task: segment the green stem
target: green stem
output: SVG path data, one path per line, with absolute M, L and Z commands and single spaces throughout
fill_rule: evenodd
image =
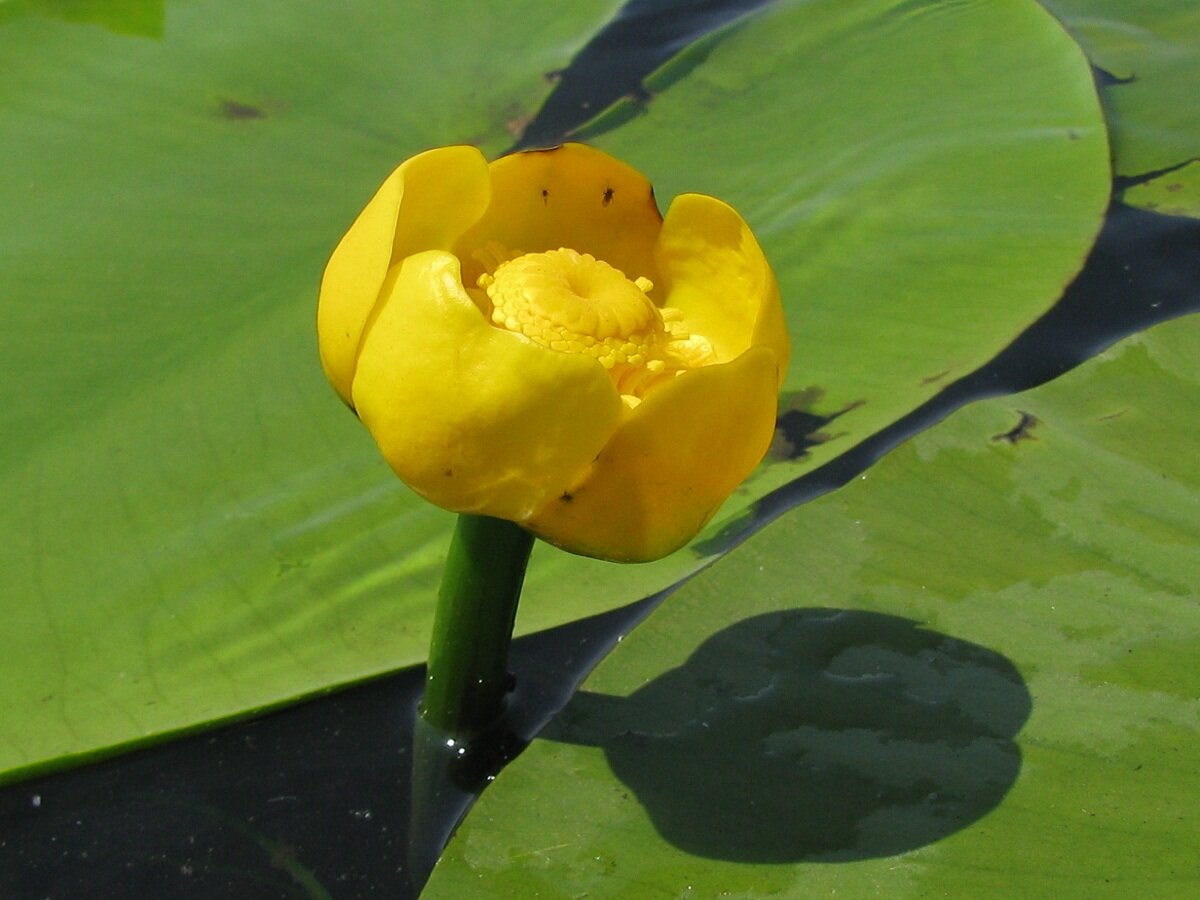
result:
M 478 734 L 499 715 L 508 683 L 507 660 L 517 605 L 534 537 L 508 520 L 463 514 L 458 519 L 445 566 L 434 623 L 421 714 L 425 721 L 449 735 L 466 740 Z

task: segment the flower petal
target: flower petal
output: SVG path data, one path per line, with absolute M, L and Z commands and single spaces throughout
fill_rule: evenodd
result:
M 322 364 L 332 384 L 346 403 L 351 403 L 351 386 L 362 333 L 392 264 L 410 254 L 429 249 L 446 249 L 483 214 L 489 199 L 489 179 L 486 160 L 475 147 L 459 146 L 434 149 L 405 160 L 384 182 L 334 250 L 323 277 L 318 308 L 317 327 Z
M 622 405 L 610 379 L 594 359 L 543 349 L 522 336 L 489 326 L 461 285 L 459 261 L 448 253 L 431 251 L 410 256 L 389 273 L 378 311 L 364 338 L 352 389 L 354 405 L 394 470 L 413 489 L 437 505 L 459 512 L 470 512 L 520 521 L 566 489 L 601 449 L 619 424 Z
M 600 151 L 580 144 L 565 144 L 555 149 L 514 153 L 491 163 L 492 202 L 481 220 L 456 245 L 455 252 L 463 261 L 464 282 L 472 287 L 485 268 L 472 254 L 493 241 L 509 251 L 528 253 L 567 248 L 596 256 L 622 271 L 628 278 L 655 277 L 653 249 L 662 221 L 649 182 L 634 169 Z
M 696 193 L 677 196 L 668 210 L 656 249 L 657 266 L 665 305 L 680 309 L 687 329 L 708 338 L 721 362 L 736 358 L 750 346 L 768 346 L 779 362 L 779 385 L 785 375 L 789 354 L 789 339 L 775 276 L 749 227 L 733 208 L 714 198 Z
M 754 347 L 733 362 L 692 370 L 652 390 L 628 417 L 585 474 L 564 494 L 554 498 L 525 524 L 534 534 L 571 552 L 619 561 L 649 561 L 675 551 L 693 537 L 765 455 L 772 439 L 776 419 L 778 366 L 771 350 Z

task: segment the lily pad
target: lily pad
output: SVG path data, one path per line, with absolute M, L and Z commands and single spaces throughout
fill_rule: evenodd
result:
M 108 0 L 5 0 L 0 7 L 0 23 L 9 18 L 28 15 L 41 15 L 66 21 L 97 24 L 118 34 L 137 35 L 154 38 L 161 38 L 164 24 L 165 0 L 125 0 L 119 3 Z
M 1127 188 L 1122 193 L 1122 200 L 1130 205 L 1166 215 L 1185 216 L 1200 219 L 1200 159 Z
M 1200 67 L 1200 6 L 1191 0 L 1046 0 L 1046 6 L 1062 19 L 1097 66 L 1105 73 L 1102 96 L 1110 121 L 1116 172 L 1127 176 L 1144 175 L 1177 166 L 1200 157 Z
M 452 841 L 423 897 L 584 896 L 1052 896 L 1125 897 L 1152 883 L 1155 896 L 1194 896 L 1200 886 L 1194 851 L 1200 835 L 1195 758 L 1200 748 L 1200 610 L 1195 602 L 1195 574 L 1200 568 L 1200 438 L 1194 426 L 1200 395 L 1200 317 L 1192 314 L 1133 337 L 1051 385 L 967 408 L 897 451 L 843 490 L 787 514 L 679 590 L 603 661 L 555 722 L 489 787 Z
M 161 40 L 116 33 L 113 18 L 91 24 L 23 14 L 0 21 L 0 256 L 5 387 L 0 419 L 0 567 L 6 575 L 0 681 L 0 777 L 8 777 L 240 715 L 420 661 L 426 649 L 436 583 L 452 517 L 421 502 L 395 481 L 367 436 L 326 386 L 316 359 L 313 312 L 321 268 L 344 227 L 397 160 L 430 145 L 473 142 L 495 155 L 510 143 L 551 88 L 546 79 L 616 11 L 614 2 L 575 3 L 566 11 L 533 2 L 441 7 L 370 0 L 333 6 L 198 0 L 166 4 Z M 775 458 L 728 506 L 709 538 L 759 496 L 903 415 L 949 380 L 988 359 L 1052 303 L 1080 265 L 1102 215 L 1109 187 L 1104 131 L 1086 60 L 1036 3 L 818 2 L 781 4 L 748 21 L 652 101 L 649 112 L 597 141 L 642 167 L 665 199 L 682 190 L 712 191 L 736 203 L 760 232 L 780 274 L 797 344 L 784 416 L 827 423 L 819 435 L 784 430 Z M 518 626 L 526 632 L 636 600 L 697 569 L 707 557 L 689 550 L 647 567 L 616 567 L 537 549 Z

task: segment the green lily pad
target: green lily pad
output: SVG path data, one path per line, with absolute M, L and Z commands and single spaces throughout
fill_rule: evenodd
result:
M 1200 6 L 1191 0 L 1046 0 L 1046 6 L 1063 19 L 1095 64 L 1115 79 L 1101 93 L 1111 122 L 1115 170 L 1122 175 L 1142 175 L 1177 166 L 1200 157 L 1200 73 Z
M 426 146 L 470 142 L 500 153 L 550 90 L 546 79 L 616 11 L 612 0 L 572 4 L 569 12 L 534 2 L 458 6 L 370 1 L 333 5 L 198 0 L 166 4 L 161 41 L 115 33 L 114 19 L 92 24 L 23 14 L 0 22 L 0 257 L 5 383 L 0 425 L 0 568 L 6 575 L 0 685 L 0 779 L 265 708 L 422 660 L 451 516 L 422 503 L 394 480 L 366 433 L 327 388 L 317 363 L 313 323 L 316 286 L 330 247 L 395 162 Z M 708 536 L 730 524 L 750 501 L 903 415 L 951 379 L 986 360 L 1050 305 L 1081 263 L 1104 210 L 1109 185 L 1104 132 L 1086 61 L 1037 4 L 835 3 L 784 3 L 747 22 L 651 102 L 650 112 L 598 141 L 644 168 L 664 198 L 689 189 L 730 198 L 756 226 L 778 268 L 797 340 L 785 411 L 835 422 L 804 440 L 785 433 L 770 464 L 730 502 Z M 537 549 L 517 627 L 526 632 L 620 605 L 669 585 L 706 561 L 694 550 L 645 567 L 617 567 Z
M 0 23 L 9 18 L 28 15 L 39 15 L 74 22 L 97 24 L 118 34 L 136 35 L 161 39 L 165 15 L 165 0 L 126 0 L 120 3 L 109 0 L 4 0 L 0 5 Z
M 1123 191 L 1122 200 L 1129 205 L 1164 214 L 1200 218 L 1200 161 L 1194 161 L 1179 168 L 1131 186 Z
M 1049 386 L 969 407 L 895 452 L 843 490 L 787 514 L 684 586 L 605 659 L 554 723 L 489 787 L 447 848 L 424 897 L 826 896 L 951 897 L 1014 896 L 1183 897 L 1196 895 L 1200 732 L 1200 615 L 1194 584 L 1200 561 L 1200 436 L 1194 426 L 1200 401 L 1200 317 L 1191 315 L 1135 336 Z

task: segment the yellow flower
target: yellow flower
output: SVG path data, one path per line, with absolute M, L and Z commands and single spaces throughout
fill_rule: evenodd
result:
M 439 148 L 406 160 L 387 179 L 336 248 L 324 274 L 317 315 L 321 359 L 330 381 L 371 432 L 392 468 L 414 491 L 446 509 L 507 519 L 571 552 L 621 561 L 645 561 L 671 553 L 692 538 L 764 456 L 771 440 L 789 345 L 775 278 L 748 226 L 728 205 L 704 195 L 681 194 L 662 218 L 648 183 L 639 173 L 596 149 L 572 143 L 555 149 L 512 154 L 489 164 L 473 146 Z

